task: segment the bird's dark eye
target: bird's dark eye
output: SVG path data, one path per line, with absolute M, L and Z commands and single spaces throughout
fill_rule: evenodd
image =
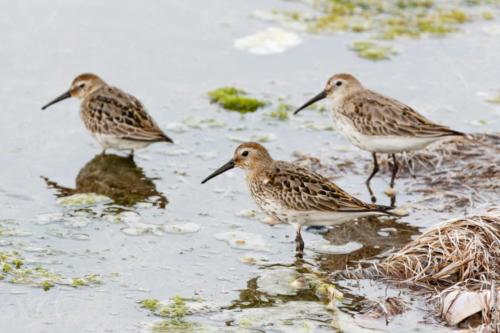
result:
M 85 84 L 83 83 L 79 85 L 79 88 L 84 88 L 85 86 Z
M 246 150 L 242 152 L 242 156 L 246 157 L 247 155 L 248 157 L 249 151 Z
M 341 86 L 342 85 L 342 81 L 338 81 L 334 84 L 337 86 Z

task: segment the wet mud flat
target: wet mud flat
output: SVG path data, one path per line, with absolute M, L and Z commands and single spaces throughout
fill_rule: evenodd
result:
M 456 330 L 442 314 L 459 295 L 450 285 L 429 288 L 403 283 L 409 276 L 348 275 L 389 261 L 437 224 L 455 218 L 463 221 L 487 214 L 499 198 L 498 77 L 496 73 L 498 46 L 498 9 L 492 1 L 475 4 L 423 1 L 395 2 L 377 12 L 375 1 L 367 4 L 361 12 L 352 9 L 353 2 L 256 1 L 252 2 L 217 1 L 208 6 L 202 1 L 139 4 L 133 1 L 103 4 L 82 2 L 76 12 L 68 2 L 31 4 L 23 1 L 4 5 L 12 11 L 11 18 L 3 17 L 0 38 L 8 47 L 0 56 L 5 62 L 3 73 L 7 84 L 0 86 L 6 124 L 1 136 L 6 150 L 0 157 L 3 170 L 0 185 L 0 276 L 1 310 L 7 332 L 68 332 L 80 327 L 83 332 L 439 332 Z M 396 186 L 397 204 L 411 213 L 403 219 L 363 219 L 343 226 L 305 229 L 306 251 L 304 260 L 294 259 L 293 228 L 286 225 L 269 225 L 251 202 L 240 172 L 230 172 L 208 187 L 198 184 L 215 166 L 227 160 L 240 142 L 253 139 L 267 146 L 274 157 L 295 162 L 327 176 L 354 195 L 369 201 L 364 181 L 371 168 L 370 155 L 350 146 L 338 133 L 328 117 L 329 102 L 296 117 L 291 114 L 295 107 L 320 89 L 329 75 L 341 70 L 359 74 L 369 86 L 407 102 L 433 120 L 472 134 L 468 140 L 434 145 L 422 152 L 399 157 L 402 164 Z M 175 139 L 176 146 L 155 145 L 131 158 L 115 152 L 103 157 L 76 115 L 78 105 L 70 102 L 42 115 L 38 108 L 78 71 L 95 71 L 140 97 L 163 129 Z M 390 162 L 382 160 L 382 170 L 372 184 L 382 205 L 390 202 L 385 193 L 390 175 Z M 477 313 L 460 327 L 480 327 L 486 318 L 494 319 L 495 312 L 481 307 L 486 316 Z M 406 5 L 419 15 L 408 29 L 402 29 L 402 11 Z M 496 285 L 486 283 L 468 286 L 492 299 Z M 463 270 L 445 277 L 467 276 L 475 267 Z M 88 18 L 89 25 L 75 24 L 82 15 Z M 444 290 L 442 301 L 428 298 Z M 118 21 L 108 20 L 112 9 Z M 26 52 L 27 44 L 37 49 Z

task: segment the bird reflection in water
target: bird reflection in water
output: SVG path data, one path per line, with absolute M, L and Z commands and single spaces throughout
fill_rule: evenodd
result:
M 80 171 L 76 179 L 76 188 L 73 189 L 62 186 L 55 182 L 43 177 L 49 187 L 57 190 L 57 197 L 63 197 L 80 193 L 93 193 L 106 196 L 112 199 L 116 204 L 124 206 L 132 206 L 138 203 L 153 200 L 153 205 L 164 209 L 168 203 L 168 199 L 161 193 L 156 190 L 156 186 L 152 179 L 146 177 L 142 168 L 137 166 L 132 156 L 126 157 L 110 154 L 99 154 L 86 164 Z

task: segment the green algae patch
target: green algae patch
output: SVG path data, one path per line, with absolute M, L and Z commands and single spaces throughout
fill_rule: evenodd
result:
M 82 286 L 87 286 L 100 284 L 100 276 L 93 274 L 86 275 L 83 277 L 70 279 L 66 278 L 60 274 L 49 270 L 39 265 L 35 265 L 25 261 L 21 254 L 16 251 L 7 251 L 5 252 L 0 252 L 0 262 L 1 276 L 0 280 L 7 283 L 23 285 L 42 288 L 43 290 L 47 291 L 57 285 L 66 285 L 75 287 Z
M 54 287 L 54 285 L 51 281 L 47 280 L 45 280 L 41 282 L 40 285 L 44 291 L 47 291 Z
M 269 113 L 268 114 L 269 117 L 280 121 L 287 121 L 289 118 L 290 114 L 293 110 L 294 109 L 291 105 L 283 103 L 279 103 L 275 109 Z
M 480 20 L 491 20 L 495 17 L 489 9 L 496 10 L 499 1 L 471 1 L 449 0 L 438 1 L 432 0 L 404 0 L 388 1 L 366 0 L 317 0 L 315 1 L 301 1 L 315 9 L 320 14 L 305 17 L 292 12 L 282 11 L 281 15 L 274 13 L 275 20 L 280 21 L 284 24 L 294 21 L 299 21 L 307 26 L 308 31 L 315 33 L 335 33 L 340 32 L 363 33 L 368 39 L 378 39 L 391 40 L 402 38 L 444 37 L 462 30 L 461 26 L 469 22 Z M 365 57 L 381 57 L 380 53 L 374 51 L 374 53 L 365 53 Z M 362 53 L 357 54 L 363 57 Z M 381 59 L 388 59 L 386 56 Z
M 139 301 L 140 306 L 148 310 L 156 316 L 166 318 L 162 320 L 153 322 L 150 326 L 150 330 L 153 332 L 181 332 L 185 333 L 192 332 L 199 332 L 200 326 L 198 323 L 188 321 L 184 319 L 185 316 L 191 313 L 186 302 L 188 300 L 195 303 L 198 300 L 186 299 L 178 295 L 172 297 L 167 301 L 161 302 L 157 299 L 144 299 Z
M 391 46 L 387 46 L 379 45 L 374 42 L 368 41 L 356 41 L 350 48 L 357 53 L 359 57 L 370 60 L 375 61 L 385 60 L 390 59 L 391 56 L 397 54 Z
M 264 101 L 256 99 L 257 98 L 248 97 L 248 94 L 244 91 L 240 89 L 233 87 L 222 87 L 208 92 L 208 95 L 212 103 L 217 103 L 226 110 L 235 111 L 243 114 L 246 113 L 254 112 L 258 109 L 264 107 L 267 103 Z
M 151 326 L 151 331 L 154 332 L 170 332 L 168 333 L 177 332 L 181 333 L 199 332 L 198 328 L 200 328 L 199 324 L 191 322 L 180 320 L 170 319 L 172 320 L 165 320 L 154 322 Z
M 71 286 L 75 288 L 86 286 L 103 284 L 102 283 L 102 281 L 99 275 L 93 274 L 88 274 L 81 278 L 72 278 L 71 281 Z
M 160 302 L 158 299 L 142 299 L 144 300 L 140 300 L 139 303 L 141 307 L 146 309 L 150 311 L 154 311 L 157 310 L 158 307 Z
M 159 307 L 155 314 L 156 314 L 162 317 L 166 317 L 170 318 L 179 319 L 183 318 L 187 313 L 188 309 L 185 301 L 181 296 L 176 295 L 170 299 L 169 304 Z

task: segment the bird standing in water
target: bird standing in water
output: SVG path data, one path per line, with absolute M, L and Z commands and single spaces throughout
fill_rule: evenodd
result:
M 80 115 L 86 127 L 102 147 L 104 154 L 107 148 L 122 150 L 134 150 L 146 147 L 155 142 L 173 142 L 158 126 L 137 98 L 115 87 L 110 86 L 97 75 L 87 73 L 77 76 L 73 81 L 69 90 L 42 107 L 42 111 L 52 105 L 70 97 L 75 97 L 81 100 Z
M 203 180 L 202 184 L 226 171 L 236 167 L 243 169 L 246 173 L 246 180 L 252 197 L 261 210 L 274 219 L 294 225 L 296 229 L 296 245 L 297 257 L 302 257 L 304 244 L 301 234 L 302 225 L 331 226 L 354 220 L 360 217 L 379 215 L 394 216 L 406 216 L 406 213 L 397 210 L 390 207 L 364 203 L 352 196 L 324 177 L 309 170 L 287 162 L 273 160 L 266 149 L 260 144 L 253 142 L 248 142 L 240 145 L 235 151 L 232 159 Z
M 396 153 L 416 151 L 424 148 L 435 141 L 456 136 L 464 136 L 464 134 L 433 122 L 421 115 L 410 107 L 396 100 L 367 89 L 353 76 L 349 74 L 336 74 L 329 79 L 324 90 L 307 102 L 293 113 L 296 114 L 302 110 L 320 100 L 327 98 L 333 101 L 332 115 L 339 131 L 347 137 L 358 148 L 371 152 L 374 164 L 372 172 L 365 182 L 371 197 L 372 202 L 376 203 L 376 198 L 370 186 L 370 181 L 379 170 L 377 158 L 377 153 L 385 153 L 391 156 L 393 165 L 390 186 L 393 190 L 398 167 Z M 391 195 L 391 206 L 395 206 L 395 195 Z

